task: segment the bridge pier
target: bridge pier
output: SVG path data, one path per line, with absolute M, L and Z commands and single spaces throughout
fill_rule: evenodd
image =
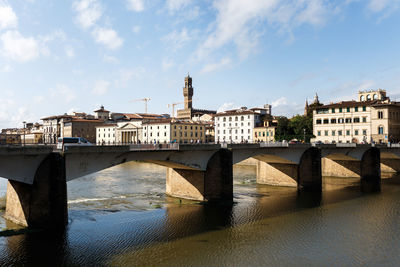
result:
M 316 190 L 318 191 L 322 189 L 321 162 L 321 154 L 319 149 L 313 147 L 307 149 L 300 155 L 300 159 L 296 162 L 271 162 L 259 160 L 257 164 L 257 183 L 264 184 L 284 186 L 297 186 L 301 190 Z
M 65 160 L 60 154 L 52 153 L 43 160 L 35 174 L 33 185 L 11 180 L 8 181 L 6 200 L 6 211 L 4 217 L 9 220 L 20 225 L 35 228 L 53 228 L 66 225 L 68 220 L 67 205 L 67 190 L 66 183 Z
M 372 192 L 380 190 L 381 174 L 381 170 L 380 151 L 377 147 L 372 147 L 352 154 L 347 152 L 341 154 L 337 153 L 329 155 L 322 159 L 322 173 L 324 176 L 343 177 L 361 177 L 361 190 L 364 192 Z
M 380 191 L 381 187 L 381 176 L 380 151 L 378 148 L 372 147 L 363 153 L 362 159 L 360 164 L 361 174 L 361 190 L 364 192 L 375 192 Z
M 233 201 L 233 186 L 232 163 L 232 152 L 226 149 L 219 149 L 209 160 L 205 171 L 190 169 L 167 168 L 166 189 L 166 194 L 174 197 L 202 201 L 221 201 L 219 200 L 229 201 Z

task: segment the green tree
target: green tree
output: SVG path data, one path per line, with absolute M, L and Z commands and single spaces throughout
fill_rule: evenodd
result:
M 277 118 L 278 124 L 276 129 L 275 140 L 280 141 L 285 140 L 289 141 L 293 139 L 304 140 L 305 136 L 305 142 L 309 142 L 310 138 L 314 137 L 312 133 L 313 133 L 312 126 L 312 117 L 308 116 L 297 115 L 290 119 L 284 116 Z
M 288 118 L 284 116 L 280 116 L 277 120 L 278 121 L 277 124 L 275 136 L 275 140 L 277 141 L 288 140 L 292 134 L 291 130 L 289 128 L 289 120 Z
M 304 140 L 305 142 L 309 142 L 311 137 L 313 137 L 312 131 L 313 133 L 312 126 L 313 124 L 312 117 L 299 115 L 297 115 L 290 119 L 288 127 L 290 128 L 293 133 L 294 138 L 298 139 L 299 140 Z M 304 139 L 305 136 L 305 141 Z

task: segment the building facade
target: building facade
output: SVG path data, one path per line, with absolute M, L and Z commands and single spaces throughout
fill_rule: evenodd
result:
M 275 141 L 275 134 L 277 123 L 276 121 L 272 120 L 272 117 L 271 119 L 265 120 L 259 125 L 254 128 L 254 135 L 253 139 L 257 142 L 271 142 Z
M 313 134 L 316 136 L 314 141 L 325 143 L 377 143 L 400 142 L 400 103 L 391 101 L 386 95 L 386 90 L 379 89 L 374 91 L 359 91 L 357 101 L 344 101 L 316 107 L 313 111 Z
M 206 126 L 202 123 L 198 122 L 173 120 L 174 119 L 165 119 L 163 120 L 156 120 L 143 122 L 142 126 L 143 128 L 143 143 L 169 143 L 171 142 L 176 143 L 206 143 Z
M 116 134 L 117 124 L 115 123 L 111 123 L 109 124 L 105 124 L 96 126 L 96 144 L 99 145 L 114 145 L 117 143 L 116 138 Z
M 261 116 L 267 114 L 268 108 L 256 108 L 248 109 L 245 107 L 239 109 L 226 111 L 224 112 L 218 113 L 214 116 L 215 138 L 216 143 L 224 142 L 235 143 L 249 142 L 251 143 L 255 141 L 254 129 L 256 125 L 261 123 Z

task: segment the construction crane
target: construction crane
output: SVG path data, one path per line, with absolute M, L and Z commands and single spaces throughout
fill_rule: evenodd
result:
M 152 100 L 149 98 L 144 98 L 142 99 L 135 99 L 130 101 L 130 102 L 134 102 L 143 101 L 145 102 L 145 112 L 147 115 L 147 109 L 148 111 L 147 107 L 148 101 Z
M 184 102 L 177 102 L 179 103 L 175 103 L 167 104 L 167 108 L 168 108 L 172 107 L 172 111 L 171 116 L 174 117 L 175 117 L 175 106 L 180 104 L 184 104 Z
M 167 104 L 167 108 L 172 108 L 172 111 L 171 116 L 174 117 L 175 115 L 175 106 L 180 104 L 184 104 L 186 102 L 179 102 L 175 103 Z M 192 100 L 189 100 L 189 102 L 192 102 L 193 98 Z

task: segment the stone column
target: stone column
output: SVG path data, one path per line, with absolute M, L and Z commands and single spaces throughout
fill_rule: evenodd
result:
M 298 172 L 298 188 L 303 190 L 322 191 L 322 185 L 321 162 L 321 152 L 317 147 L 313 147 L 308 149 L 302 154 L 299 165 Z
M 68 216 L 67 207 L 67 189 L 66 182 L 65 161 L 64 157 L 56 153 L 52 153 L 43 161 L 37 170 L 34 179 L 34 183 L 31 185 L 10 180 L 7 187 L 6 204 L 6 209 L 5 218 L 18 224 L 23 226 L 27 226 L 31 228 L 53 228 L 67 225 Z
M 377 147 L 373 147 L 364 152 L 360 165 L 361 173 L 361 190 L 364 192 L 375 192 L 380 191 L 381 187 L 381 180 L 380 157 L 380 151 Z
M 220 149 L 209 159 L 206 171 L 202 171 L 185 169 L 179 169 L 167 168 L 166 193 L 171 196 L 181 198 L 202 201 L 233 201 L 233 186 L 232 163 L 232 152 L 226 149 Z

